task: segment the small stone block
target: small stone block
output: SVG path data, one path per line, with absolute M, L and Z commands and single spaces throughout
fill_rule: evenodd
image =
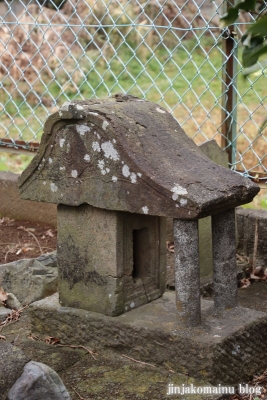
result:
M 117 315 L 146 303 L 164 294 L 166 284 L 165 263 L 165 218 L 104 210 L 85 204 L 77 207 L 58 205 L 58 258 L 60 303 L 64 306 L 74 307 L 102 313 L 109 315 Z

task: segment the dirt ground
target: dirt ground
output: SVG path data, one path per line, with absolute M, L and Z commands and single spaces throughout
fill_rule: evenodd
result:
M 41 224 L 25 221 L 18 221 L 4 217 L 0 219 L 0 264 L 4 264 L 23 258 L 36 258 L 42 254 L 51 252 L 56 249 L 57 232 L 54 227 L 47 225 L 39 225 Z

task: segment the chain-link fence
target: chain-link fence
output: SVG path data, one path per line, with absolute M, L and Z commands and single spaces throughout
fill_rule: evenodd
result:
M 255 78 L 242 79 L 241 65 L 237 53 L 237 48 L 246 20 L 241 20 L 232 33 L 221 29 L 219 19 L 225 10 L 226 3 L 221 0 L 138 0 L 71 0 L 61 1 L 16 0 L 8 1 L 0 2 L 0 74 L 1 78 L 0 101 L 0 146 L 22 149 L 35 148 L 40 139 L 43 124 L 48 115 L 55 110 L 66 100 L 109 96 L 118 92 L 125 92 L 159 103 L 170 111 L 183 127 L 187 134 L 199 144 L 212 138 L 228 149 L 232 166 L 251 176 L 256 173 L 267 173 L 267 145 L 264 133 L 259 128 L 266 114 L 265 76 L 263 71 Z

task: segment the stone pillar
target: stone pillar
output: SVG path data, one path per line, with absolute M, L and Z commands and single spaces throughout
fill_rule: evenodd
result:
M 226 308 L 232 308 L 237 306 L 237 287 L 236 254 L 235 231 L 235 209 L 230 210 L 217 214 L 212 217 L 212 231 L 213 253 L 214 285 L 214 310 L 217 315 Z
M 185 326 L 189 327 L 198 326 L 201 322 L 200 293 L 200 281 L 199 258 L 198 231 L 198 221 L 174 219 L 174 232 L 175 254 L 175 272 L 176 294 L 176 301 L 178 313 L 178 322 Z

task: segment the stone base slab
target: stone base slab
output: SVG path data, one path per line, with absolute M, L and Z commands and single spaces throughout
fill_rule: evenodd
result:
M 30 307 L 32 334 L 42 337 L 50 336 L 59 338 L 62 343 L 80 345 L 86 345 L 95 350 L 108 348 L 142 361 L 157 364 L 163 364 L 176 371 L 196 378 L 200 378 L 213 384 L 236 384 L 247 380 L 254 374 L 266 368 L 267 344 L 267 314 L 246 308 L 240 307 L 227 311 L 223 317 L 219 318 L 213 317 L 213 303 L 208 300 L 202 301 L 202 327 L 186 330 L 178 327 L 176 319 L 175 292 L 166 292 L 163 297 L 117 317 L 111 317 L 88 311 L 60 306 L 57 294 L 34 303 Z

